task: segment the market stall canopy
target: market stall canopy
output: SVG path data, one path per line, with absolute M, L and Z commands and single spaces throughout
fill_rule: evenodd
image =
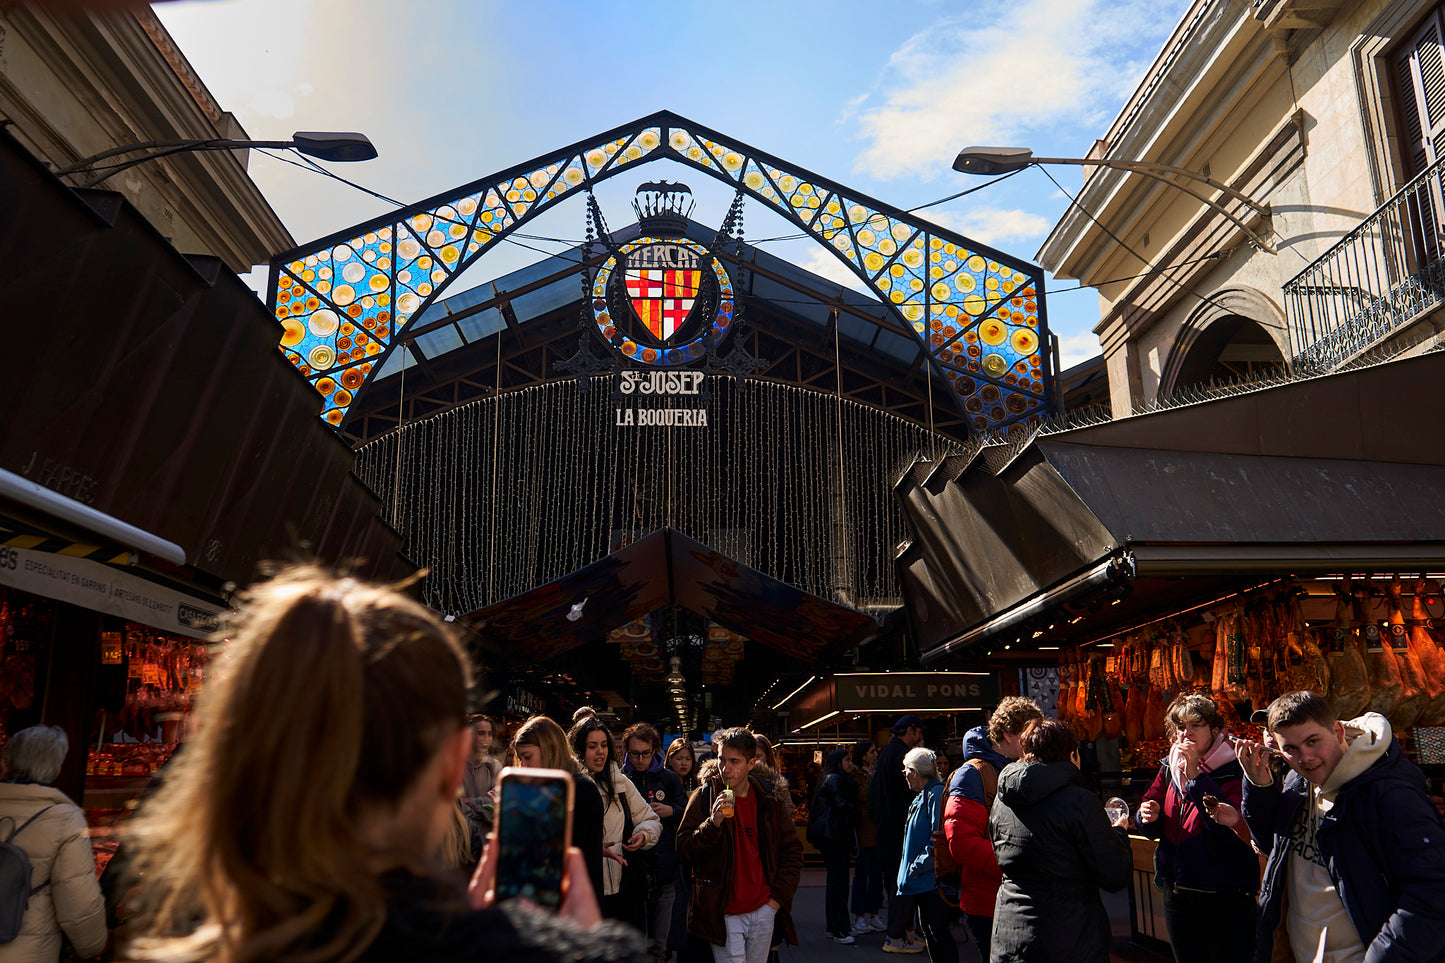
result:
M 926 664 L 959 656 L 1065 602 L 1122 598 L 1115 586 L 1131 577 L 1165 591 L 1167 581 L 1193 575 L 1213 582 L 1366 569 L 1415 571 L 1445 559 L 1445 438 L 1436 425 L 1439 385 L 1445 382 L 1445 354 L 1433 353 L 1034 439 L 1019 447 L 988 447 L 975 456 L 917 465 L 894 487 L 915 536 L 898 557 L 910 617 Z
M 679 605 L 741 635 L 803 661 L 814 661 L 828 651 L 845 649 L 868 639 L 880 629 L 873 617 L 807 593 L 734 560 L 673 529 L 663 527 L 596 562 L 525 593 L 471 613 L 466 619 L 489 644 L 490 650 L 512 661 L 539 661 L 564 653 L 669 604 Z

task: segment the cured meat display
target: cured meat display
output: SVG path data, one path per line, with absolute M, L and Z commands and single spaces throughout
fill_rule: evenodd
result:
M 1232 732 L 1247 738 L 1258 738 L 1258 726 L 1244 720 L 1286 691 L 1305 690 L 1324 694 L 1342 720 L 1373 710 L 1386 716 L 1397 733 L 1419 726 L 1445 726 L 1445 649 L 1428 606 L 1441 601 L 1440 586 L 1423 576 L 1415 580 L 1348 577 L 1334 583 L 1289 581 L 1268 586 L 1066 651 L 1061 659 L 1058 713 L 1085 740 L 1117 740 L 1125 768 L 1148 768 L 1166 755 L 1169 748 L 1165 711 L 1176 695 L 1192 691 L 1212 695 Z M 1325 622 L 1333 602 L 1333 620 Z
M 1439 586 L 1422 577 L 1416 581 L 1413 590 L 1412 612 L 1407 635 L 1407 647 L 1420 665 L 1429 699 L 1416 724 L 1436 726 L 1445 724 L 1445 655 L 1431 631 L 1428 604 L 1429 599 L 1439 597 Z
M 1363 643 L 1364 659 L 1371 691 L 1365 710 L 1379 713 L 1388 717 L 1395 713 L 1397 704 L 1407 694 L 1393 652 L 1384 640 L 1378 623 L 1373 620 L 1373 592 L 1367 584 L 1355 583 L 1353 587 L 1353 617 Z
M 1402 600 L 1403 586 L 1397 574 L 1388 587 L 1388 615 L 1382 645 L 1393 654 L 1403 686 L 1403 693 L 1388 718 L 1395 730 L 1408 728 L 1416 724 L 1432 699 L 1424 671 L 1414 653 L 1409 650 L 1407 640 L 1408 634 L 1403 613 Z
M 1328 642 L 1329 700 L 1339 718 L 1352 718 L 1360 714 L 1370 700 L 1371 692 L 1369 676 L 1354 628 L 1352 588 L 1348 582 L 1335 583 L 1336 613 L 1333 625 L 1325 631 Z

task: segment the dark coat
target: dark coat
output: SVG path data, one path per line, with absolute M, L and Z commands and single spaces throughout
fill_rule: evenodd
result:
M 688 933 L 716 945 L 726 945 L 725 908 L 732 888 L 735 821 L 725 819 L 720 827 L 709 821 L 715 795 L 725 787 L 719 777 L 706 775 L 702 786 L 691 794 L 676 839 L 677 856 L 691 867 L 692 881 L 688 911 Z M 759 849 L 772 898 L 780 904 L 777 919 L 785 928 L 789 944 L 797 945 L 799 941 L 790 913 L 800 879 L 803 860 L 802 845 L 782 799 L 767 789 L 770 784 L 750 774 L 751 791 L 758 794 Z
M 572 842 L 582 851 L 594 891 L 600 903 L 604 892 L 603 847 L 603 825 L 604 811 L 600 796 L 590 775 L 574 773 L 574 800 Z
M 623 924 L 608 920 L 586 932 L 569 922 L 544 913 L 525 910 L 509 904 L 484 910 L 472 910 L 466 905 L 460 880 L 455 886 L 395 871 L 381 878 L 387 897 L 387 914 L 380 933 L 359 959 L 357 963 L 391 963 L 400 959 L 425 963 L 479 963 L 501 959 L 513 963 L 642 963 L 649 959 L 641 936 Z
M 852 850 L 857 844 L 856 827 L 861 813 L 856 799 L 857 785 L 852 779 L 840 771 L 828 773 L 820 785 L 811 812 L 810 838 L 826 844 Z
M 1397 740 L 1392 740 L 1384 755 L 1365 771 L 1339 788 L 1332 810 L 1320 819 L 1316 839 L 1346 912 L 1366 947 L 1365 962 L 1445 960 L 1445 833 L 1439 816 L 1423 790 L 1423 773 L 1405 758 Z M 1260 896 L 1255 961 L 1268 963 L 1275 949 L 1276 930 L 1287 941 L 1283 925 L 1291 831 L 1309 799 L 1311 787 L 1293 770 L 1285 779 L 1260 788 L 1245 780 L 1243 813 L 1259 847 L 1271 851 Z
M 882 852 L 901 853 L 904 827 L 910 805 L 915 794 L 908 786 L 903 773 L 903 760 L 909 748 L 895 735 L 880 752 L 875 767 L 869 802 L 875 821 L 877 846 Z
M 623 771 L 648 803 L 662 803 L 673 808 L 672 816 L 661 818 L 662 830 L 657 843 L 652 849 L 658 881 L 669 884 L 677 878 L 678 865 L 675 849 L 675 838 L 687 801 L 680 777 L 672 771 L 660 766 L 661 754 L 657 758 L 659 764 L 642 772 L 625 765 Z
M 995 905 L 991 960 L 995 963 L 1097 963 L 1108 960 L 1111 934 L 1108 916 L 1098 890 L 1121 890 L 1130 883 L 1132 855 L 1125 831 L 1111 827 L 1100 800 L 1084 787 L 1081 772 L 1071 763 L 1015 762 L 1004 768 L 990 819 L 991 836 L 1003 876 Z
M 1188 889 L 1212 892 L 1257 893 L 1259 886 L 1259 862 L 1254 850 L 1232 829 L 1218 825 L 1204 810 L 1204 795 L 1210 795 L 1238 809 L 1242 804 L 1242 768 L 1235 759 L 1210 772 L 1201 772 L 1181 788 L 1171 777 L 1167 759 L 1144 798 L 1160 803 L 1160 818 L 1137 827 L 1138 834 L 1160 840 L 1155 852 L 1156 884 L 1162 890 L 1175 885 Z

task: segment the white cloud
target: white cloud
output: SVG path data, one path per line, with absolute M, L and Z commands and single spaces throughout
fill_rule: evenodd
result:
M 1091 333 L 1082 333 L 1078 335 L 1059 337 L 1060 370 L 1062 371 L 1099 355 L 1102 350 L 1098 337 Z
M 816 249 L 807 260 L 796 262 L 798 267 L 829 280 L 860 292 L 876 296 L 868 287 L 864 281 L 846 267 L 836 255 L 826 250 Z
M 247 100 L 243 112 L 248 115 L 279 119 L 289 119 L 295 115 L 295 102 L 291 95 L 284 91 L 272 88 L 256 92 Z
M 959 233 L 971 239 L 990 246 L 999 247 L 1011 242 L 1025 242 L 1045 236 L 1051 225 L 1049 219 L 1037 214 L 1018 209 L 979 208 L 962 214 L 941 211 L 926 213 L 920 216 Z
M 1172 25 L 1173 17 L 1162 16 L 1157 0 L 995 0 L 977 5 L 968 18 L 943 21 L 911 37 L 891 56 L 880 103 L 859 113 L 860 130 L 869 144 L 855 160 L 855 169 L 885 179 L 914 176 L 927 180 L 949 169 L 956 152 L 969 145 L 1013 145 L 1027 133 L 1062 124 L 1100 129 L 1133 87 L 1144 66 L 1141 51 L 1153 54 Z

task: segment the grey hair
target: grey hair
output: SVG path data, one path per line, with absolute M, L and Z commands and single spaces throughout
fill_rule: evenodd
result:
M 59 773 L 69 747 L 68 737 L 64 729 L 58 726 L 47 726 L 42 725 L 28 728 L 15 733 L 5 745 L 3 759 L 8 776 L 20 776 L 41 784 L 51 784 Z
M 936 762 L 936 754 L 931 750 L 922 747 L 918 747 L 908 751 L 903 760 L 903 768 L 913 770 L 924 777 L 936 777 L 937 773 Z

